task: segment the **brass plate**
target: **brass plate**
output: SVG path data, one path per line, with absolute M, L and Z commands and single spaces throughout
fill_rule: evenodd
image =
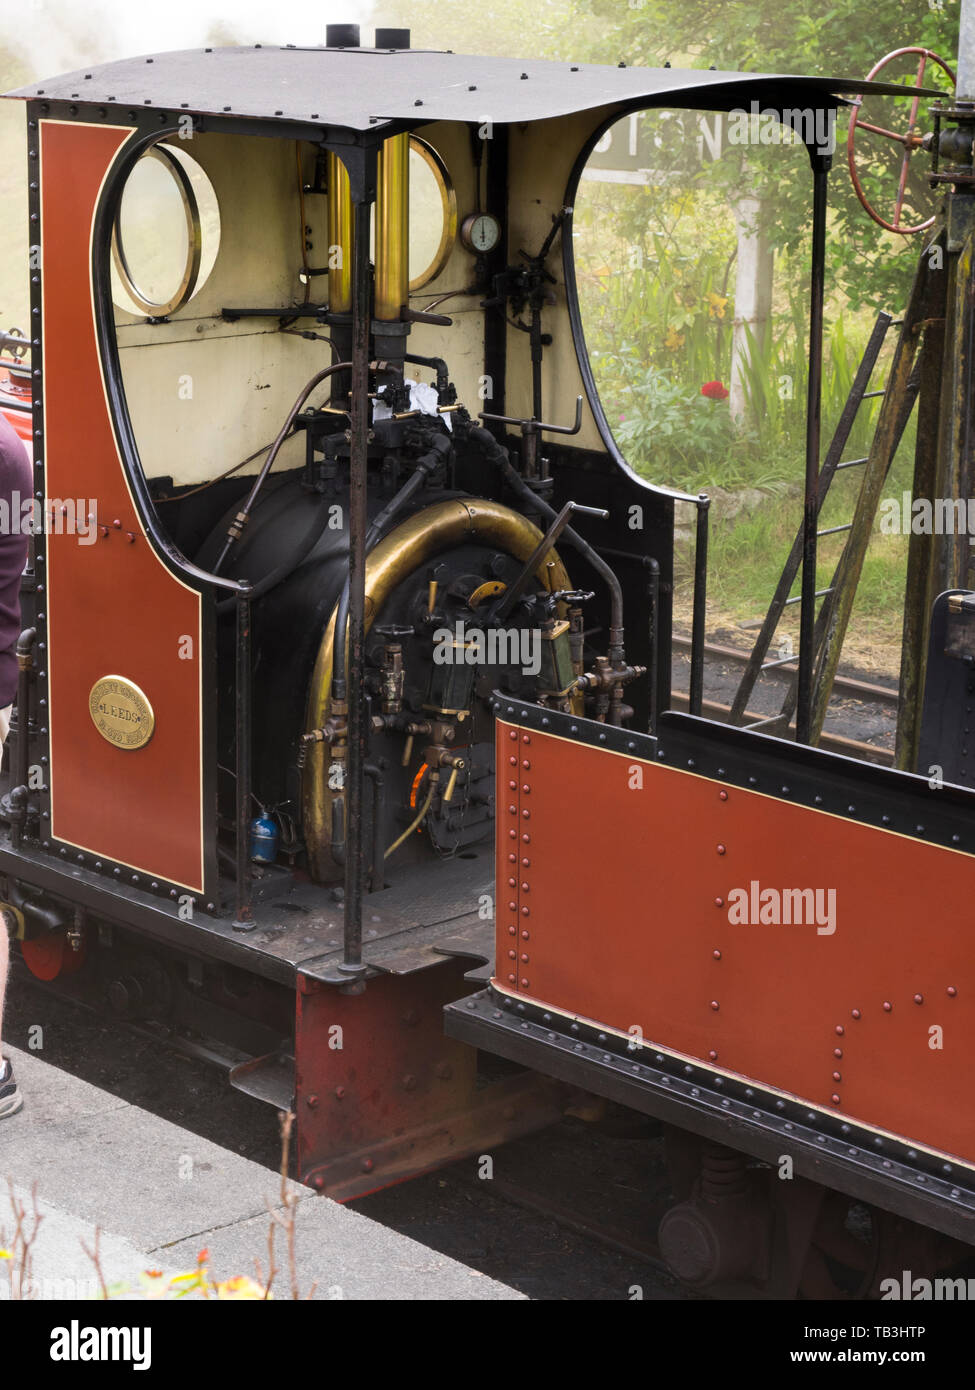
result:
M 128 751 L 143 747 L 151 739 L 154 729 L 154 712 L 142 689 L 119 675 L 108 675 L 95 682 L 89 696 L 89 709 L 94 725 L 104 739 L 117 748 Z

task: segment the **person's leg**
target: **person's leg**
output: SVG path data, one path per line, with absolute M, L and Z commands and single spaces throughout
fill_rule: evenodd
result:
M 22 1107 L 22 1098 L 13 1077 L 9 1062 L 0 1055 L 0 1119 L 17 1112 Z M 7 929 L 5 924 L 0 923 L 0 1042 L 3 1037 L 3 1022 L 4 1002 L 9 964 L 9 942 Z M 0 710 L 0 750 L 7 736 L 12 706 Z
M 5 925 L 0 924 L 0 1040 L 3 1035 L 3 1008 L 6 984 L 9 965 L 9 956 L 8 933 Z

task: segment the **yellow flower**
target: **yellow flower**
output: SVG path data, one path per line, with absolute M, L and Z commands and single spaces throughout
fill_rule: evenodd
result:
M 713 292 L 709 292 L 706 297 L 709 305 L 708 313 L 710 318 L 715 319 L 723 319 L 725 316 L 725 311 L 728 301 L 728 297 L 719 295 Z
M 671 350 L 676 350 L 683 346 L 685 341 L 685 335 L 678 332 L 672 325 L 668 330 L 664 340 L 664 346 Z
M 218 1300 L 265 1300 L 265 1289 L 250 1277 L 241 1275 L 233 1277 L 216 1285 Z

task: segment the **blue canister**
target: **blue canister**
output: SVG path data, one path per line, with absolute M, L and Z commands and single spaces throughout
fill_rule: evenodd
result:
M 274 863 L 277 857 L 279 836 L 277 824 L 269 814 L 262 809 L 261 815 L 251 821 L 249 831 L 250 858 L 254 863 L 265 864 Z

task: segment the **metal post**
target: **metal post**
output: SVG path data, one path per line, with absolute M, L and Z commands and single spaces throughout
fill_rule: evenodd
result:
M 805 476 L 804 499 L 796 742 L 809 743 L 811 738 L 813 685 L 815 654 L 814 646 L 821 413 L 827 193 L 830 158 L 810 152 L 813 163 L 813 209 L 809 361 L 807 400 Z
M 252 931 L 254 924 L 251 918 L 251 874 L 249 850 L 249 827 L 250 823 L 252 735 L 251 706 L 251 585 L 242 582 L 236 596 L 236 895 L 235 929 Z
M 710 498 L 702 493 L 697 500 L 694 585 L 689 694 L 689 713 L 699 716 L 702 712 L 705 628 L 706 620 L 706 596 Z
M 961 0 L 956 91 L 955 100 L 959 102 L 975 101 L 975 0 Z
M 369 422 L 368 376 L 370 315 L 370 201 L 355 201 L 352 306 L 352 372 L 349 545 L 348 710 L 348 745 L 346 801 L 346 836 L 343 961 L 340 970 L 355 980 L 362 975 L 362 912 L 366 871 L 363 831 L 366 744 L 364 674 L 367 465 Z

